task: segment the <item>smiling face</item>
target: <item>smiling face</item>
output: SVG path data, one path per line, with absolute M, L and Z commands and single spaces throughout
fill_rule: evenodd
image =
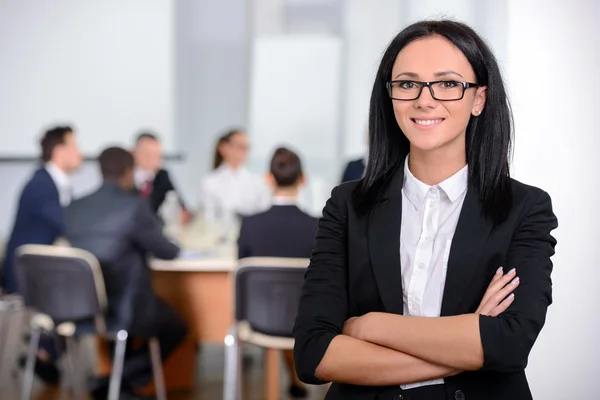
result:
M 463 99 L 451 101 L 440 101 L 433 98 L 428 88 L 424 87 L 419 97 L 415 100 L 392 100 L 396 120 L 402 131 L 409 141 L 411 153 L 418 152 L 429 152 L 442 150 L 464 155 L 466 129 L 471 116 L 477 116 L 484 108 L 487 89 L 483 87 L 465 89 Z M 462 52 L 449 41 L 437 34 L 410 43 L 401 50 L 396 59 L 392 71 L 391 80 L 409 80 L 427 82 L 444 80 L 477 83 L 473 69 Z M 437 97 L 442 96 L 437 94 L 441 87 L 434 88 Z

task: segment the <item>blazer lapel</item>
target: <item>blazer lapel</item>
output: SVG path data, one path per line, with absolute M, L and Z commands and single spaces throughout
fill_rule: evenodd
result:
M 403 172 L 401 164 L 380 204 L 371 213 L 368 218 L 367 236 L 370 259 L 376 281 L 383 304 L 387 312 L 397 314 L 403 314 L 402 280 L 400 258 L 400 234 L 402 211 L 402 192 Z
M 482 209 L 475 190 L 469 185 L 463 205 L 455 233 L 452 242 L 448 262 L 447 272 L 441 310 L 441 316 L 454 315 L 458 310 L 464 295 L 467 291 L 474 274 L 478 269 L 481 253 L 493 226 L 491 222 L 483 216 Z

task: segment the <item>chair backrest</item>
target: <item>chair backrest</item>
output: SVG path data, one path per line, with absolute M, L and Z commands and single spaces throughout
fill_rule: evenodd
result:
M 240 260 L 235 275 L 235 317 L 237 321 L 247 321 L 255 331 L 267 335 L 283 337 L 292 337 L 292 332 L 297 312 L 306 269 L 310 259 L 297 258 L 253 257 Z
M 25 305 L 51 317 L 56 322 L 79 321 L 93 318 L 103 314 L 107 307 L 106 293 L 102 274 L 98 260 L 89 252 L 79 249 L 67 247 L 40 245 L 24 245 L 17 248 L 15 255 L 15 264 L 19 279 L 19 285 Z

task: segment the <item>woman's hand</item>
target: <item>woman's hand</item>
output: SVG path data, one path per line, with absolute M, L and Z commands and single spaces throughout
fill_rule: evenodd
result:
M 361 321 L 359 321 L 360 317 L 351 317 L 345 322 L 342 333 L 345 335 L 353 337 L 358 339 L 358 330 L 360 329 Z
M 343 330 L 343 334 L 360 340 L 367 340 L 367 331 L 368 327 L 373 328 L 374 316 L 377 313 L 368 313 L 358 317 L 352 317 L 347 320 L 344 325 Z M 371 324 L 369 321 L 370 318 Z
M 497 316 L 506 310 L 514 300 L 514 295 L 512 292 L 519 286 L 519 279 L 514 268 L 507 273 L 503 275 L 503 270 L 501 266 L 497 271 L 488 287 L 480 304 L 475 313 L 490 316 Z

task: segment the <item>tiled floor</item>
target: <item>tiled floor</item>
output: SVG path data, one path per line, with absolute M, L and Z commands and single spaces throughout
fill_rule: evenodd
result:
M 168 393 L 168 400 L 222 400 L 224 351 L 222 346 L 204 346 L 199 361 L 197 373 L 197 386 L 192 392 L 174 393 Z M 256 400 L 263 399 L 263 362 L 262 351 L 257 348 L 250 348 L 247 352 L 251 361 L 244 366 L 244 400 Z M 69 400 L 73 398 L 68 391 L 54 388 L 44 388 L 38 382 L 34 391 L 34 400 Z M 18 376 L 2 380 L 0 387 L 0 400 L 19 400 L 19 392 L 20 376 Z M 324 387 L 309 387 L 310 395 L 309 400 L 324 399 Z M 281 371 L 282 385 L 281 400 L 288 400 L 287 392 L 288 380 L 286 371 Z

